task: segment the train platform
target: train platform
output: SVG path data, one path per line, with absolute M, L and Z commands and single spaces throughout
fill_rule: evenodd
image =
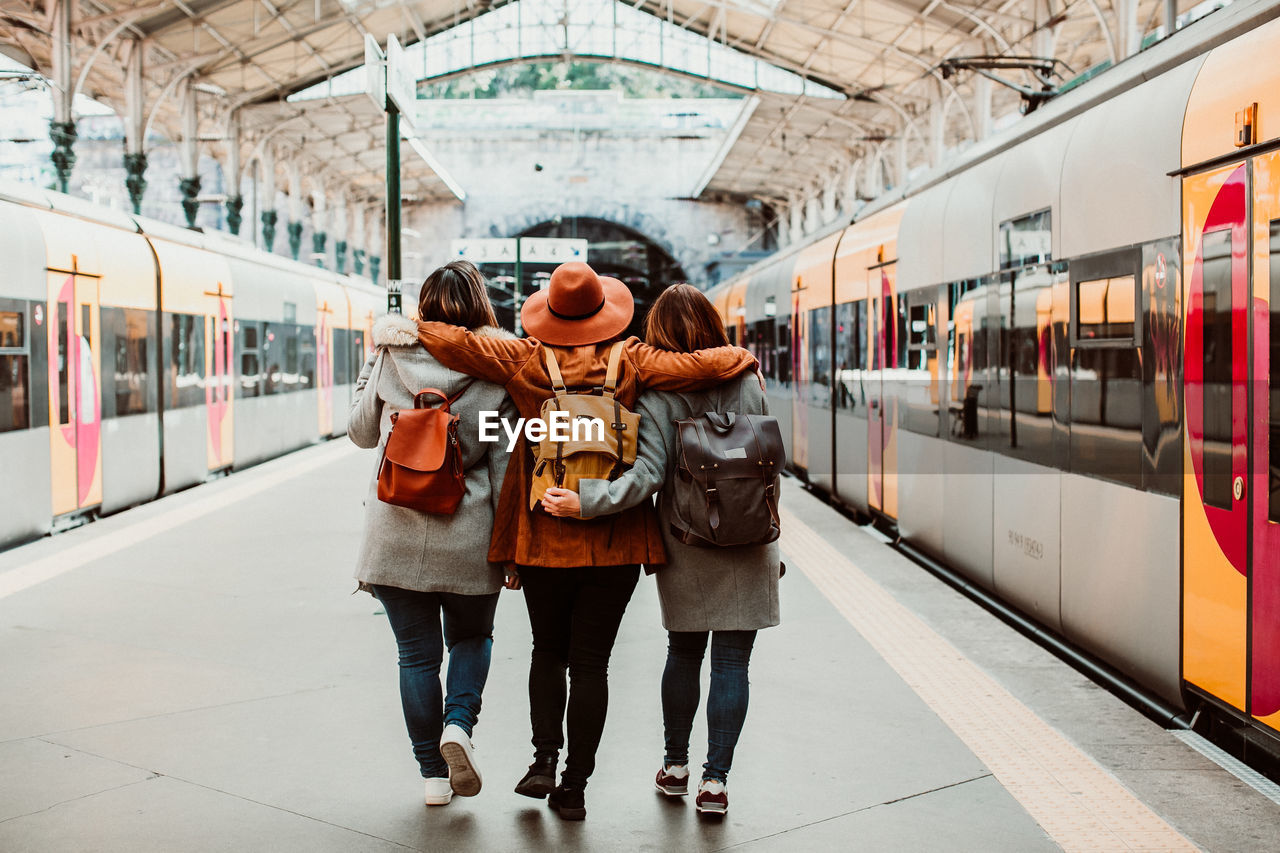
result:
M 784 491 L 782 625 L 761 633 L 752 664 L 751 709 L 730 782 L 732 809 L 721 823 L 698 819 L 689 801 L 666 802 L 650 782 L 662 755 L 658 690 L 665 649 L 654 585 L 642 581 L 623 624 L 612 662 L 610 714 L 582 824 L 562 822 L 544 805 L 511 792 L 530 757 L 526 688 L 530 630 L 519 593 L 503 592 L 498 611 L 492 670 L 475 744 L 485 789 L 444 808 L 426 808 L 400 715 L 394 641 L 378 605 L 351 581 L 372 454 L 335 440 L 0 555 L 0 851 L 405 850 L 1211 850 L 1280 850 L 1280 789 L 1189 735 L 1166 731 L 789 480 Z M 706 738 L 700 719 L 692 743 Z

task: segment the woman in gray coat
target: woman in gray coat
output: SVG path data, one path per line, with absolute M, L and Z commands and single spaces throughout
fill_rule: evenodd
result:
M 367 493 L 365 529 L 355 578 L 383 604 L 399 648 L 400 688 L 405 721 L 425 784 L 425 804 L 446 805 L 454 795 L 471 796 L 479 792 L 482 780 L 474 762 L 470 737 L 481 707 L 481 695 L 489 670 L 494 615 L 504 570 L 485 558 L 508 456 L 500 444 L 478 441 L 478 413 L 495 410 L 502 417 L 515 418 L 515 409 L 501 386 L 479 381 L 440 365 L 417 340 L 417 322 L 399 315 L 387 315 L 376 320 L 372 334 L 377 349 L 358 377 L 347 434 L 358 447 L 384 449 L 395 411 L 414 408 L 414 395 L 428 387 L 455 398 L 450 409 L 461 417 L 458 434 L 465 472 L 466 493 L 454 515 L 434 515 L 377 500 L 377 476 L 381 452 Z M 497 328 L 484 280 L 472 264 L 459 260 L 434 271 L 422 287 L 418 316 L 470 327 L 480 335 L 514 337 Z M 440 670 L 445 647 L 449 652 L 447 695 L 441 693 Z
M 723 548 L 685 546 L 672 533 L 670 503 L 659 498 L 659 511 L 668 563 L 656 572 L 663 624 L 670 636 L 661 692 L 665 733 L 665 760 L 656 780 L 657 789 L 670 797 L 687 795 L 689 736 L 699 701 L 700 673 L 710 634 L 711 678 L 707 704 L 709 745 L 695 806 L 699 813 L 723 814 L 728 808 L 726 785 L 734 751 L 744 723 L 748 704 L 748 666 L 757 630 L 780 624 L 778 586 L 781 562 L 777 544 Z M 637 504 L 659 491 L 672 489 L 676 475 L 676 420 L 711 413 L 769 414 L 759 379 L 749 374 L 702 393 L 648 392 L 639 397 L 641 427 L 636 464 L 616 480 L 580 480 L 578 493 L 558 488 L 549 492 L 542 505 L 551 514 L 588 518 L 611 514 Z M 685 352 L 729 344 L 720 319 L 707 297 L 688 284 L 678 284 L 660 294 L 644 324 L 646 340 L 657 348 Z

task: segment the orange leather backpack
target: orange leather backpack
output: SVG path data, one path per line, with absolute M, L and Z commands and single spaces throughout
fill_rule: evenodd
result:
M 392 429 L 387 440 L 378 479 L 377 497 L 380 501 L 433 514 L 454 514 L 466 492 L 461 449 L 457 435 L 460 417 L 450 411 L 450 406 L 466 390 L 466 386 L 451 398 L 435 388 L 422 389 L 414 398 L 414 409 L 397 411 L 391 415 Z M 434 395 L 444 402 L 434 407 L 423 406 L 423 396 Z

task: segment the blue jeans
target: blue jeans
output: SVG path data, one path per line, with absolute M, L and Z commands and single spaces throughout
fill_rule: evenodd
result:
M 725 782 L 731 767 L 734 751 L 745 721 L 749 697 L 748 666 L 757 631 L 669 632 L 668 654 L 661 687 L 665 734 L 666 764 L 688 764 L 690 734 L 699 703 L 701 666 L 711 632 L 711 678 L 707 705 L 708 737 L 707 761 L 703 766 L 703 778 Z
M 413 749 L 424 778 L 448 776 L 448 766 L 440 754 L 439 743 L 445 725 L 456 724 L 470 735 L 481 710 L 481 696 L 489 671 L 494 616 L 499 594 L 468 595 L 440 592 L 424 592 L 374 585 L 374 594 L 384 607 L 397 642 L 399 653 L 400 690 L 404 716 Z M 444 649 L 448 648 L 447 695 L 442 695 L 440 673 Z

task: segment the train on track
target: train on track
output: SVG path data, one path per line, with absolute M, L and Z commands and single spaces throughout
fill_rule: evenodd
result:
M 854 220 L 728 280 L 711 293 L 732 338 L 759 356 L 795 470 L 834 500 L 889 525 L 915 550 L 955 571 L 1180 710 L 1210 707 L 1258 743 L 1280 735 L 1280 63 L 1280 8 L 1273 3 L 1234 4 L 1050 102 L 1005 134 L 976 145 L 951 165 L 868 207 Z
M 168 493 L 344 432 L 354 384 L 369 348 L 374 315 L 385 311 L 386 293 L 366 280 L 337 274 L 261 252 L 223 234 L 203 234 L 97 207 L 60 194 L 9 185 L 0 188 L 0 450 L 0 548 Z

